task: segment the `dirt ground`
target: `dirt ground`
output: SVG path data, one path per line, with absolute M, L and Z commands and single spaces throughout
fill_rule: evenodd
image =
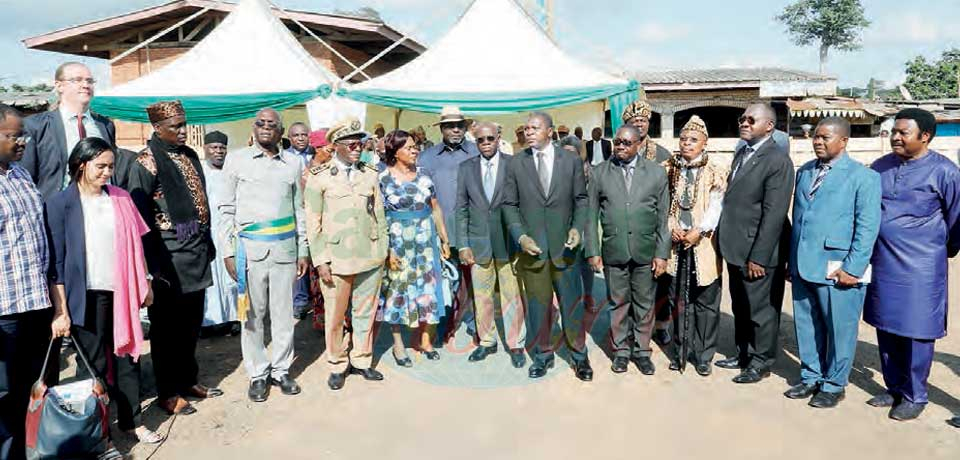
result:
M 341 392 L 331 392 L 325 384 L 329 371 L 322 355 L 323 341 L 306 320 L 299 323 L 296 338 L 297 357 L 291 372 L 304 388 L 299 396 L 285 396 L 275 389 L 266 403 L 248 402 L 238 336 L 206 339 L 200 341 L 201 382 L 223 388 L 224 397 L 196 403 L 196 415 L 169 418 L 152 404 L 144 411 L 147 425 L 170 435 L 162 446 L 134 445 L 130 439 L 119 438 L 119 448 L 135 459 L 354 459 L 461 458 L 465 459 L 624 458 L 799 459 L 803 458 L 890 459 L 960 459 L 960 430 L 948 426 L 944 421 L 960 410 L 960 331 L 939 342 L 930 380 L 930 405 L 919 420 L 901 424 L 888 419 L 886 410 L 872 408 L 863 402 L 883 390 L 874 329 L 862 323 L 856 361 L 846 399 L 836 410 L 817 410 L 781 395 L 798 377 L 798 362 L 790 302 L 785 302 L 780 334 L 782 351 L 772 377 L 756 385 L 733 385 L 734 371 L 716 368 L 712 376 L 703 379 L 690 369 L 684 376 L 667 370 L 666 355 L 656 348 L 653 359 L 658 368 L 656 376 L 642 376 L 632 365 L 627 374 L 615 375 L 609 369 L 610 361 L 595 343 L 604 341 L 609 328 L 608 314 L 601 314 L 588 340 L 595 376 L 593 383 L 580 382 L 562 360 L 543 380 L 531 381 L 524 370 L 513 369 L 503 349 L 480 364 L 466 362 L 472 347 L 462 332 L 437 363 L 415 358 L 413 369 L 398 369 L 388 352 L 389 335 L 380 335 L 377 350 L 385 382 L 367 382 L 353 375 Z M 728 356 L 734 351 L 732 315 L 725 291 L 719 353 Z M 958 321 L 960 262 L 952 261 L 951 325 Z M 146 392 L 154 385 L 149 354 L 143 358 Z M 597 277 L 596 293 L 603 296 L 603 282 Z

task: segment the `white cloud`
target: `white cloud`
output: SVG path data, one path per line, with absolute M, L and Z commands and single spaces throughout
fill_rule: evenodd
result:
M 928 15 L 922 15 L 918 13 L 907 13 L 903 14 L 885 16 L 876 21 L 872 27 L 865 32 L 864 41 L 869 44 L 882 45 L 905 42 L 919 44 L 932 44 L 954 40 L 960 40 L 960 30 L 956 26 L 945 21 L 948 18 Z

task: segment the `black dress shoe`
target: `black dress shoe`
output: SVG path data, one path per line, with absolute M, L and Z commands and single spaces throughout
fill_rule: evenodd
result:
M 899 404 L 895 405 L 889 412 L 889 418 L 899 421 L 907 421 L 915 419 L 924 411 L 926 404 L 917 404 L 903 399 Z
M 376 370 L 372 368 L 368 368 L 364 369 L 356 368 L 351 366 L 349 369 L 349 373 L 353 375 L 361 375 L 365 380 L 372 381 L 382 381 L 384 378 L 383 374 Z
M 593 375 L 593 370 L 587 358 L 576 362 L 574 367 L 577 378 L 584 382 L 588 382 L 592 381 Z
M 679 371 L 680 369 L 680 362 L 679 360 L 675 358 L 671 358 L 670 361 L 668 368 L 672 371 Z
M 888 393 L 884 393 L 874 396 L 873 398 L 869 399 L 866 403 L 871 406 L 880 408 L 891 407 L 897 402 L 897 398 L 892 395 Z
M 328 379 L 328 387 L 332 390 L 336 391 L 342 389 L 345 383 L 347 372 L 341 373 L 331 373 Z
M 712 367 L 711 363 L 700 363 L 695 365 L 695 369 L 698 374 L 705 377 L 712 374 Z
M 715 364 L 718 367 L 725 369 L 742 369 L 739 357 L 731 357 L 733 358 L 728 358 L 716 361 Z
M 631 359 L 643 375 L 654 375 L 656 369 L 654 364 L 649 357 L 637 357 Z
M 669 329 L 658 329 L 653 332 L 652 339 L 657 345 L 664 346 L 670 343 L 672 339 Z
M 802 382 L 793 386 L 784 392 L 784 396 L 790 399 L 804 399 L 816 394 L 819 388 L 818 384 L 806 384 Z
M 526 364 L 526 360 L 523 349 L 516 349 L 509 352 L 511 359 L 511 363 L 514 368 L 522 368 Z
M 497 345 L 495 344 L 492 346 L 487 347 L 485 346 L 480 346 L 475 349 L 468 357 L 468 361 L 473 362 L 481 361 L 485 359 L 488 355 L 495 354 L 498 350 Z
M 820 391 L 809 401 L 808 405 L 817 408 L 835 408 L 845 397 L 845 391 L 841 390 L 840 392 L 832 392 Z
M 555 364 L 555 360 L 553 356 L 546 359 L 534 358 L 532 363 L 528 371 L 528 376 L 531 378 L 538 378 L 542 377 L 546 375 L 548 369 L 553 368 Z
M 251 381 L 248 391 L 248 396 L 251 401 L 256 402 L 263 402 L 267 400 L 269 393 L 269 387 L 267 379 L 259 379 Z
M 429 351 L 424 351 L 423 353 L 425 357 L 429 360 L 431 360 L 435 361 L 440 359 L 440 353 L 436 350 L 433 350 Z
M 757 383 L 770 376 L 770 370 L 765 370 L 761 371 L 754 368 L 747 368 L 731 380 L 735 383 L 742 384 L 748 384 Z
M 281 387 L 281 392 L 286 395 L 295 395 L 301 393 L 301 388 L 294 379 L 289 376 L 290 375 L 285 374 L 278 379 L 270 378 L 270 384 Z
M 627 357 L 621 357 L 619 356 L 614 358 L 611 368 L 612 372 L 617 373 L 625 373 L 628 369 L 628 365 L 629 361 Z
M 960 428 L 960 416 L 955 416 L 947 421 L 948 424 L 956 428 Z
M 403 367 L 409 368 L 413 366 L 412 359 L 408 356 L 404 356 L 403 358 L 399 358 L 392 352 L 391 352 L 394 358 L 396 363 L 398 366 Z

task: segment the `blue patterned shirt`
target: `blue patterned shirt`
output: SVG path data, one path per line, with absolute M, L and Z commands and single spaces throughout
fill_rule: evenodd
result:
M 6 172 L 0 171 L 0 316 L 27 312 L 51 307 L 47 285 L 47 272 L 49 257 L 43 214 L 43 206 L 41 196 L 26 170 L 16 165 L 11 165 Z

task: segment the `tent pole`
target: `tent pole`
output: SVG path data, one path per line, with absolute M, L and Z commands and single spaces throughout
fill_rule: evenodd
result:
M 366 62 L 358 68 L 341 79 L 340 82 L 347 82 L 351 78 L 371 65 L 380 59 L 408 39 L 408 35 L 405 35 L 399 39 Z
M 399 130 L 399 123 L 401 115 L 403 111 L 402 107 L 401 109 L 396 109 L 394 117 L 394 130 Z
M 370 81 L 371 77 L 365 73 L 349 60 L 325 41 L 319 37 L 311 30 L 305 26 L 298 20 L 290 15 L 281 7 L 270 1 L 271 6 L 277 9 L 311 36 L 322 44 L 336 56 L 342 60 Z
M 209 11 L 213 6 L 209 6 L 207 7 L 152 36 L 143 42 L 131 48 L 108 61 L 108 64 L 112 64 L 122 59 L 143 47 L 148 45 L 170 32 Z

